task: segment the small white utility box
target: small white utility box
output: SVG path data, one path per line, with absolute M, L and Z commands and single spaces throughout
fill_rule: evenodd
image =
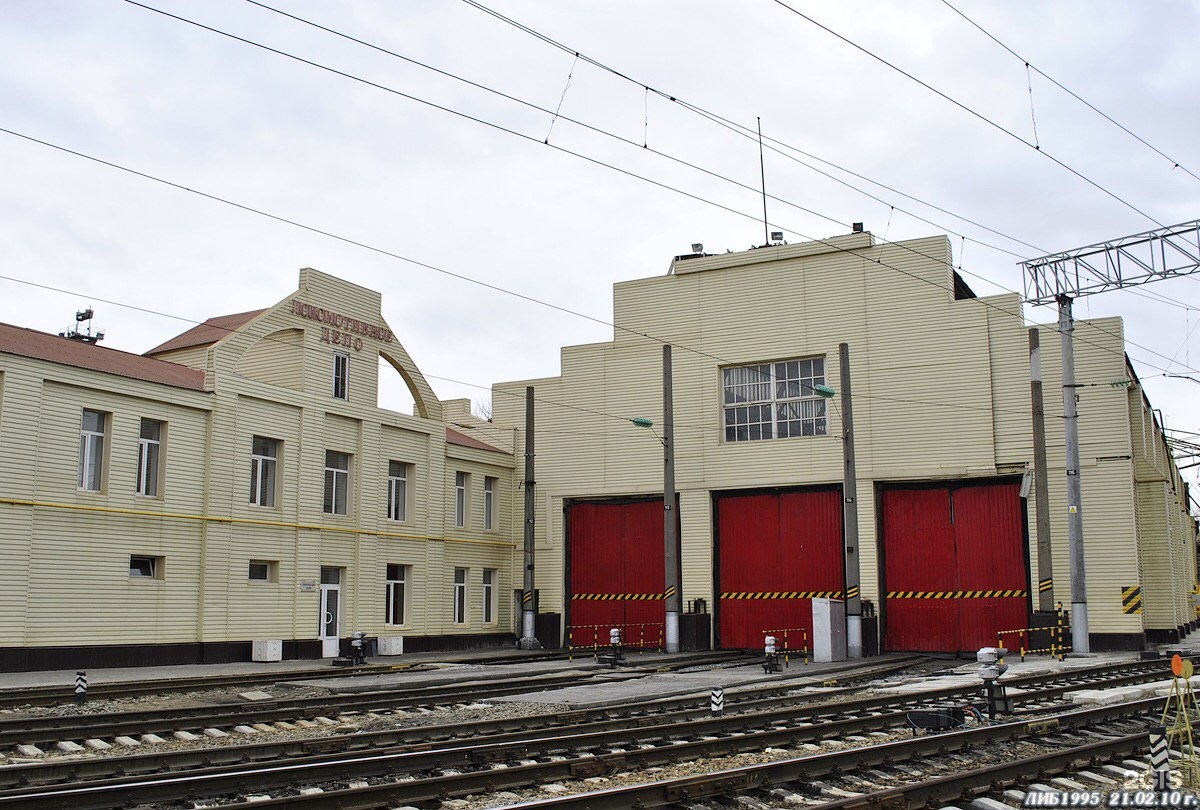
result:
M 378 637 L 378 654 L 384 656 L 402 655 L 404 651 L 404 636 L 392 636 L 390 637 Z
M 255 662 L 277 662 L 282 660 L 282 640 L 274 639 L 269 640 L 254 640 L 252 643 L 252 660 Z
M 821 598 L 812 600 L 813 626 L 813 659 L 817 662 L 826 662 L 847 660 L 847 650 L 845 608 L 845 601 L 836 599 Z

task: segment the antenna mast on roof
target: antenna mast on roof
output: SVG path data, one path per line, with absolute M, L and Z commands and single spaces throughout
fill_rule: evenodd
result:
M 761 126 L 761 117 L 757 117 L 758 127 L 758 136 L 760 155 L 760 171 L 762 186 L 763 210 L 764 240 L 764 247 L 771 244 L 770 235 L 768 231 L 767 208 L 767 197 L 765 189 L 765 166 L 763 154 L 763 150 Z
M 90 344 L 95 344 L 104 339 L 104 332 L 100 330 L 92 331 L 92 320 L 94 316 L 94 309 L 89 305 L 86 309 L 77 311 L 75 317 L 76 325 L 63 332 L 59 332 L 59 336 Z M 81 331 L 80 324 L 87 321 L 86 331 Z

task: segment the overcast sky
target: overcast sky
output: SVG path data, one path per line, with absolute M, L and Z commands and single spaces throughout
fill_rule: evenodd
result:
M 148 0 L 146 4 L 356 77 L 358 81 L 118 0 L 0 0 L 0 127 L 608 322 L 612 282 L 664 273 L 672 256 L 700 241 L 710 253 L 762 243 L 761 197 L 728 181 L 759 188 L 758 145 L 669 99 L 675 98 L 763 133 L 798 151 L 765 154 L 769 219 L 792 242 L 847 232 L 853 220 L 888 240 L 949 233 L 968 282 L 980 294 L 1023 289 L 1018 260 L 1200 217 L 1200 103 L 1200 6 L 1191 2 L 950 2 L 1028 61 L 1171 157 L 1157 154 L 1030 70 L 940 0 L 794 2 L 790 5 L 1043 150 L 1034 150 L 771 0 L 738 2 L 615 0 L 603 2 L 482 0 L 482 4 L 568 47 L 565 52 L 461 0 L 278 2 L 278 9 L 551 111 L 551 115 L 241 0 Z M 75 310 L 93 303 L 108 346 L 140 353 L 207 317 L 270 305 L 295 290 L 298 268 L 308 265 L 383 292 L 385 317 L 440 396 L 485 399 L 490 382 L 557 374 L 560 346 L 611 339 L 610 328 L 0 132 L 0 320 L 56 333 L 72 323 Z M 1079 300 L 1077 315 L 1122 315 L 1135 364 L 1168 427 L 1200 431 L 1199 384 L 1163 374 L 1200 375 L 1200 344 L 1189 354 L 1200 315 L 1200 276 Z M 1051 310 L 1026 309 L 1030 321 L 1053 320 Z M 812 166 L 871 193 L 878 201 L 817 172 Z M 1113 195 L 1054 164 L 1048 153 Z

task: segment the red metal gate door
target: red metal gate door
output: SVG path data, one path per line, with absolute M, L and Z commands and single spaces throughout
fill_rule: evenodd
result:
M 955 601 L 937 596 L 957 590 L 957 558 L 951 520 L 949 491 L 943 487 L 925 489 L 885 490 L 883 494 L 883 530 L 885 593 L 885 648 L 890 650 L 944 652 L 958 650 L 957 632 L 958 607 Z
M 885 648 L 892 651 L 971 652 L 996 643 L 997 631 L 1024 627 L 1027 623 L 1027 556 L 1018 483 L 1002 483 L 963 486 L 885 490 L 883 501 L 883 544 L 885 586 Z
M 588 646 L 594 643 L 607 644 L 609 627 L 624 628 L 626 643 L 656 646 L 664 622 L 662 593 L 664 588 L 662 501 L 647 500 L 632 502 L 575 502 L 569 507 L 567 516 L 570 554 L 570 642 L 577 646 Z
M 721 496 L 718 500 L 719 565 L 718 646 L 728 649 L 759 649 L 766 631 L 788 631 L 787 646 L 796 649 L 811 645 L 812 620 L 811 599 L 817 595 L 841 598 L 844 590 L 841 500 L 838 490 L 798 490 L 785 492 Z M 806 646 L 803 634 L 809 634 Z
M 958 651 L 970 651 L 997 644 L 997 631 L 1025 628 L 1028 608 L 1026 559 L 1019 484 L 1004 484 L 962 487 L 952 491 L 955 536 L 959 576 L 958 623 Z

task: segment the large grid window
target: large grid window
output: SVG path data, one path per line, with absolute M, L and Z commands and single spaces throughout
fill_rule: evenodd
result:
M 107 413 L 84 409 L 82 413 L 81 429 L 79 444 L 79 464 L 77 482 L 79 488 L 87 491 L 98 492 L 102 491 Z
M 484 479 L 484 530 L 494 530 L 496 527 L 496 488 L 498 479 L 487 475 Z
M 278 440 L 258 436 L 254 436 L 252 442 L 251 464 L 250 503 L 262 507 L 275 507 L 276 476 L 279 448 Z
M 163 423 L 154 420 L 141 418 L 137 472 L 136 494 L 148 497 L 157 497 L 160 473 L 161 442 Z
M 483 569 L 482 582 L 482 617 L 483 623 L 488 624 L 495 622 L 496 606 L 496 579 L 497 569 Z
M 454 624 L 466 624 L 467 591 L 467 568 L 455 568 L 453 576 L 453 610 Z
M 406 509 L 409 471 L 409 465 L 405 463 L 396 461 L 389 461 L 389 467 L 387 487 L 387 516 L 389 520 L 402 522 L 407 519 Z
M 406 621 L 406 611 L 408 595 L 407 588 L 409 580 L 409 566 L 397 564 L 386 564 L 386 576 L 385 623 L 391 625 L 404 625 Z
M 348 454 L 332 451 L 326 451 L 323 510 L 326 514 L 347 515 L 350 458 Z
M 342 353 L 335 353 L 333 356 L 334 361 L 333 366 L 333 397 L 345 400 L 348 399 L 348 379 L 349 355 Z
M 825 435 L 827 431 L 826 403 L 816 392 L 815 387 L 825 383 L 824 358 L 808 358 L 726 368 L 722 370 L 723 406 L 723 421 L 726 441 L 750 441 L 797 436 Z

